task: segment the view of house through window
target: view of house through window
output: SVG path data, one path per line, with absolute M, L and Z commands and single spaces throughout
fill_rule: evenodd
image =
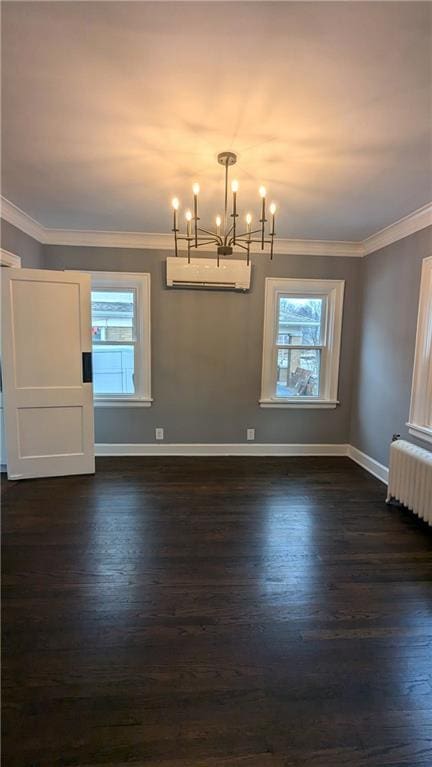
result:
M 325 298 L 318 297 L 292 297 L 284 295 L 278 296 L 276 339 L 277 357 L 276 397 L 314 396 L 319 397 L 320 389 L 321 349 L 323 342 L 325 310 Z
M 111 394 L 115 395 L 135 393 L 135 384 L 134 380 L 135 366 L 136 318 L 136 291 L 132 289 L 124 290 L 120 289 L 94 290 L 92 292 L 92 329 L 94 394 Z

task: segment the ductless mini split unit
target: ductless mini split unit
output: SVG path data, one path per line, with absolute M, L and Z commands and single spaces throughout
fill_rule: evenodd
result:
M 171 288 L 183 288 L 204 289 L 246 291 L 250 289 L 251 271 L 251 264 L 243 260 L 222 260 L 218 267 L 216 259 L 194 258 L 188 263 L 188 258 L 174 257 L 168 257 L 166 261 L 166 268 L 167 286 Z

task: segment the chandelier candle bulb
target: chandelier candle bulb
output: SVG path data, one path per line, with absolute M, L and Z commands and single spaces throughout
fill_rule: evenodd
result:
M 233 211 L 232 215 L 233 219 L 233 245 L 237 244 L 236 243 L 236 228 L 237 206 L 237 194 L 239 185 L 237 180 L 233 180 L 231 186 L 232 191 L 233 195 Z
M 272 203 L 270 207 L 270 211 L 272 218 L 272 225 L 270 235 L 271 239 L 270 258 L 272 261 L 273 257 L 274 238 L 275 234 L 275 220 L 276 204 Z
M 217 234 L 219 237 L 220 233 L 221 222 L 221 218 L 218 214 L 218 216 L 216 216 L 216 220 Z
M 263 185 L 259 189 L 259 193 L 262 199 L 262 204 L 261 219 L 260 221 L 262 225 L 261 228 L 261 250 L 264 250 L 265 238 L 265 229 L 266 217 L 265 219 L 266 211 L 265 205 L 266 193 L 266 189 Z
M 192 214 L 190 210 L 187 210 L 185 216 L 187 224 L 187 237 L 190 238 L 191 234 L 191 226 Z
M 176 197 L 172 199 L 173 215 L 173 228 L 175 244 L 175 256 L 178 257 L 178 251 L 177 234 L 178 230 L 177 221 L 177 213 L 179 206 L 179 201 Z
M 247 264 L 249 267 L 250 258 L 250 254 L 251 232 L 251 227 L 252 217 L 250 213 L 249 212 L 246 216 L 247 232 L 247 246 L 246 244 L 247 252 Z
M 270 211 L 272 218 L 272 223 L 271 236 L 274 236 L 275 232 L 275 220 L 276 204 L 274 203 L 273 202 L 270 206 Z
M 197 249 L 198 245 L 198 207 L 197 209 L 198 201 L 198 196 L 200 189 L 199 183 L 194 183 L 192 188 L 194 197 L 194 224 L 195 246 Z

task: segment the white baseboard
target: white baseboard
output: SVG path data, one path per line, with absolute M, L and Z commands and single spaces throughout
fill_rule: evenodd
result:
M 200 443 L 193 444 L 181 443 L 149 443 L 107 444 L 100 443 L 95 445 L 95 456 L 152 456 L 162 455 L 173 456 L 177 455 L 186 456 L 231 456 L 235 455 L 276 456 L 347 456 L 349 445 L 343 444 L 282 444 L 260 443 L 212 443 L 208 444 Z
M 171 456 L 302 456 L 347 456 L 383 483 L 388 484 L 388 468 L 351 445 L 347 444 L 303 444 L 287 443 L 281 444 L 271 443 L 122 443 L 96 443 L 95 448 L 95 456 L 156 456 L 160 455 Z
M 349 444 L 347 454 L 349 458 L 358 464 L 379 480 L 388 485 L 388 479 L 389 469 L 385 466 L 356 448 Z

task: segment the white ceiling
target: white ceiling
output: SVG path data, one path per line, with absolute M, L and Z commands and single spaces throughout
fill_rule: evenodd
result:
M 187 205 L 192 181 L 201 181 L 202 216 L 221 212 L 223 169 L 215 162 L 216 153 L 227 148 L 238 152 L 241 209 L 258 210 L 258 185 L 264 182 L 281 209 L 278 231 L 281 237 L 360 240 L 432 200 L 432 154 L 431 131 L 432 100 L 431 59 L 432 4 L 425 2 L 227 2 L 3 2 L 3 195 L 41 223 L 49 227 L 128 231 L 165 232 L 171 227 L 170 199 L 175 193 Z

